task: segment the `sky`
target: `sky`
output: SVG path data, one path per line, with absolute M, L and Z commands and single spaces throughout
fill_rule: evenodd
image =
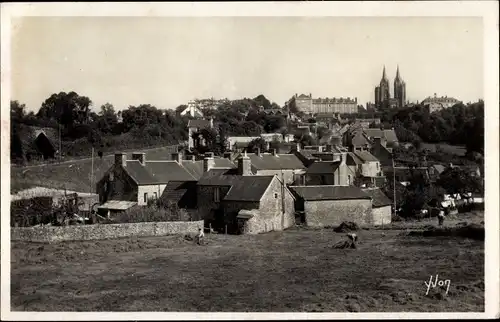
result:
M 38 111 L 43 101 L 53 93 L 74 91 L 90 98 L 96 111 L 105 103 L 112 103 L 118 111 L 132 105 L 151 104 L 159 108 L 174 108 L 195 98 L 224 98 L 235 99 L 263 94 L 269 99 L 281 105 L 295 94 L 310 93 L 315 97 L 357 97 L 359 104 L 374 101 L 374 88 L 380 81 L 384 64 L 392 88 L 397 66 L 406 84 L 407 100 L 418 101 L 433 95 L 454 97 L 465 102 L 474 101 L 483 97 L 483 27 L 481 18 L 461 17 L 24 17 L 13 19 L 11 45 L 12 91 L 11 99 L 26 104 L 28 111 Z

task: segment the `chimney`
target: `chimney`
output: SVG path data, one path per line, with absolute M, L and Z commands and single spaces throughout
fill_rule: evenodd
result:
M 373 140 L 374 140 L 374 144 L 378 145 L 382 145 L 381 140 L 381 138 L 379 137 L 374 137 Z
M 132 160 L 138 160 L 144 167 L 146 160 L 145 153 L 141 152 L 136 152 L 132 153 Z
M 301 151 L 301 147 L 300 142 L 297 142 L 296 147 L 297 152 L 300 152 Z
M 246 152 L 238 159 L 238 174 L 242 176 L 247 176 L 252 175 L 251 168 L 251 161 Z
M 325 147 L 322 146 L 318 146 L 317 148 L 318 152 L 323 152 L 323 148 Z
M 191 157 L 191 159 L 194 163 L 196 160 L 196 155 L 193 154 Z
M 203 166 L 204 172 L 207 172 L 215 166 L 215 159 L 214 161 L 213 153 L 205 153 L 205 157 L 204 159 Z
M 176 161 L 180 164 L 182 163 L 183 157 L 182 151 L 179 151 L 175 153 L 172 153 L 172 160 Z
M 126 165 L 126 154 L 122 152 L 118 152 L 120 153 L 115 153 L 115 166 L 120 166 L 125 167 Z
M 278 156 L 277 151 L 277 149 L 272 149 L 271 151 L 273 156 Z

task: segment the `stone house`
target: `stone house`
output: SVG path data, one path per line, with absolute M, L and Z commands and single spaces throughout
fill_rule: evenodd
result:
M 205 145 L 205 141 L 204 140 L 201 136 L 199 137 L 195 140 L 192 136 L 196 133 L 200 133 L 201 130 L 208 128 L 210 128 L 210 129 L 214 127 L 213 123 L 213 119 L 205 120 L 207 119 L 191 119 L 188 123 L 188 149 L 192 149 L 201 144 L 201 145 Z
M 382 142 L 385 142 L 384 145 L 387 148 L 392 152 L 392 148 L 399 146 L 399 141 L 395 132 L 394 129 L 385 129 L 371 128 L 367 128 L 369 129 L 364 129 L 364 132 L 369 139 L 369 140 L 373 141 L 377 138 L 381 138 Z
M 378 188 L 367 188 L 362 190 L 372 198 L 372 216 L 373 220 L 372 224 L 375 226 L 388 224 L 391 223 L 392 215 L 392 201 Z
M 237 169 L 227 169 L 215 168 L 210 158 L 205 159 L 204 172 L 197 185 L 197 202 L 199 211 L 204 219 L 216 229 L 227 230 L 232 233 L 259 233 L 277 230 L 283 230 L 294 225 L 295 221 L 294 212 L 294 197 L 277 175 L 253 175 L 250 157 L 244 155 L 239 157 Z M 245 209 L 248 212 L 240 212 Z
M 181 164 L 176 160 L 147 161 L 145 153 L 132 153 L 132 160 L 127 160 L 126 153 L 116 153 L 114 163 L 97 183 L 96 188 L 99 198 L 101 204 L 111 200 L 136 202 L 140 206 L 145 206 L 152 199 L 157 199 L 164 194 L 165 189 L 170 185 L 180 186 L 181 183 L 193 182 L 197 181 L 196 177 Z
M 387 143 L 385 139 L 383 138 L 374 138 L 373 141 L 370 152 L 374 156 L 379 160 L 382 167 L 387 166 L 392 166 L 392 154 L 391 149 L 387 148 Z
M 313 227 L 324 227 L 337 226 L 345 221 L 350 221 L 364 226 L 373 224 L 372 207 L 371 197 L 359 188 L 352 186 L 344 186 L 323 185 L 319 186 L 293 186 L 289 188 L 295 196 L 295 211 L 304 212 L 305 225 Z
M 345 152 L 343 153 L 334 154 L 334 159 L 331 161 L 316 161 L 307 168 L 305 176 L 305 185 L 309 186 L 324 185 L 329 185 L 348 186 L 353 184 L 355 175 L 357 169 L 347 166 L 346 162 L 349 155 Z

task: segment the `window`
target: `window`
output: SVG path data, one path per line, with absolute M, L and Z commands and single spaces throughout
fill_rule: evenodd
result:
M 274 193 L 274 198 L 277 199 L 278 197 L 278 193 Z
M 144 202 L 147 202 L 148 198 L 148 193 L 144 193 Z
M 220 190 L 219 188 L 215 188 L 214 191 L 214 201 L 216 202 L 220 202 Z

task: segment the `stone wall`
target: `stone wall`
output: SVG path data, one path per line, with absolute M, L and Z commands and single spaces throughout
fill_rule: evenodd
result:
M 307 226 L 317 227 L 332 226 L 337 226 L 344 221 L 349 221 L 357 223 L 359 225 L 372 225 L 372 205 L 370 199 L 353 199 L 351 200 L 331 200 L 309 201 L 305 201 L 304 208 Z
M 203 228 L 203 221 L 194 221 L 190 222 L 150 222 L 122 224 L 109 224 L 81 225 L 58 227 L 43 227 L 11 228 L 11 241 L 49 242 L 70 241 L 83 240 L 95 240 L 121 238 L 130 236 L 147 237 L 161 236 L 179 234 L 197 233 L 199 228 Z
M 383 225 L 391 223 L 391 217 L 392 219 L 391 210 L 391 205 L 386 205 L 388 206 L 379 207 L 375 207 L 372 209 L 373 221 L 373 225 Z

